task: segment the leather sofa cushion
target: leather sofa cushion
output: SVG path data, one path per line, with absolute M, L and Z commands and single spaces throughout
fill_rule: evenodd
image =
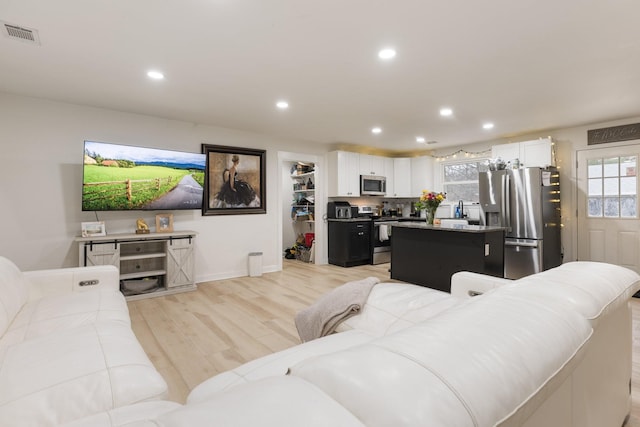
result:
M 161 415 L 180 408 L 182 405 L 175 402 L 167 401 L 153 401 L 149 402 L 144 402 L 114 409 L 78 420 L 64 425 L 64 427 L 157 427 L 156 423 L 152 421 Z
M 377 336 L 382 336 L 415 324 L 438 315 L 442 312 L 465 301 L 464 299 L 454 297 L 447 293 L 421 286 L 402 283 L 379 283 L 372 290 L 366 303 L 359 314 L 348 319 L 337 328 L 338 332 L 355 329 Z
M 272 376 L 282 376 L 286 374 L 290 366 L 312 357 L 344 349 L 370 341 L 374 337 L 364 332 L 352 330 L 343 333 L 330 335 L 319 339 L 310 341 L 257 359 L 242 365 L 232 370 L 224 372 L 209 379 L 196 386 L 190 393 L 187 399 L 189 404 L 205 400 L 215 394 L 241 384 Z
M 162 399 L 166 394 L 167 386 L 164 380 L 152 365 L 129 326 L 119 322 L 103 322 L 60 331 L 36 338 L 8 347 L 0 366 L 0 425 L 24 425 L 51 426 L 88 416 L 117 407 L 147 400 Z
M 562 304 L 568 309 L 575 310 L 591 321 L 595 328 L 599 317 L 614 310 L 627 303 L 630 297 L 640 289 L 640 276 L 631 270 L 620 266 L 602 263 L 582 261 L 563 264 L 562 266 L 520 279 L 498 289 L 500 293 L 525 300 L 537 300 L 541 302 L 553 300 L 557 303 Z
M 291 374 L 313 383 L 346 408 L 368 426 L 391 426 L 444 425 L 466 426 L 493 425 L 519 410 L 561 371 L 569 376 L 571 369 L 562 370 L 569 363 L 574 364 L 583 354 L 583 347 L 592 333 L 591 324 L 580 315 L 552 302 L 543 303 L 534 301 L 515 300 L 495 292 L 488 298 L 469 299 L 470 303 L 449 309 L 437 317 L 363 345 L 304 361 L 290 369 Z M 530 405 L 539 405 L 539 394 Z M 554 392 L 550 387 L 545 393 Z
M 206 426 L 211 427 L 272 427 L 293 426 L 316 427 L 338 426 L 343 427 L 365 427 L 362 422 L 341 405 L 312 384 L 300 378 L 289 376 L 267 378 L 244 384 L 214 396 L 206 401 L 186 405 L 179 409 L 160 416 L 156 419 L 157 425 L 168 427 Z
M 91 292 L 76 292 L 58 296 L 52 296 L 26 303 L 17 315 L 5 334 L 0 340 L 0 361 L 6 347 L 27 340 L 50 334 L 57 331 L 68 330 L 85 325 L 105 321 L 118 321 L 130 326 L 129 314 L 125 299 L 119 291 L 107 290 L 96 290 Z
M 23 273 L 18 269 L 16 265 L 4 257 L 0 257 L 0 336 L 6 331 L 16 315 L 25 303 L 27 299 L 27 288 L 24 282 Z

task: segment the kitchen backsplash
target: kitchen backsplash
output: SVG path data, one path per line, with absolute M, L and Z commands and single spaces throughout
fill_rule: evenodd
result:
M 403 217 L 407 217 L 416 213 L 413 204 L 418 201 L 418 197 L 405 199 L 377 197 L 356 197 L 352 198 L 338 197 L 330 197 L 327 201 L 347 201 L 353 206 L 369 206 L 375 209 L 380 206 L 383 206 L 387 209 L 400 209 Z M 458 204 L 451 202 L 445 202 L 437 209 L 436 218 L 453 218 L 455 209 Z M 464 214 L 471 220 L 478 220 L 480 215 L 479 210 L 479 204 L 464 204 Z

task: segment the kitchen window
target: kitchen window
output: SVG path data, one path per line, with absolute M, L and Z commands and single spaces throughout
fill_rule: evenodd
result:
M 441 163 L 443 190 L 446 194 L 447 200 L 454 201 L 462 200 L 466 202 L 479 203 L 479 183 L 478 185 L 479 172 L 489 171 L 489 159 L 483 158 L 476 158 L 462 161 Z
M 597 158 L 588 160 L 588 169 L 587 173 L 588 185 L 588 199 L 587 213 L 588 217 L 621 218 L 637 218 L 637 156 L 627 156 L 625 157 Z

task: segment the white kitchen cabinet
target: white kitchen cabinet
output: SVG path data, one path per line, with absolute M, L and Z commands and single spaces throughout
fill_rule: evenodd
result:
M 550 138 L 540 138 L 542 139 L 521 142 L 497 145 L 492 147 L 492 157 L 496 158 L 500 157 L 503 161 L 513 163 L 515 159 L 519 159 L 521 165 L 527 167 L 543 167 L 555 165 L 553 157 L 553 144 Z
M 520 161 L 527 167 L 539 167 L 556 166 L 553 157 L 553 150 L 552 141 L 548 138 L 522 142 L 520 144 L 520 154 L 521 156 Z
M 360 175 L 370 175 L 385 176 L 384 162 L 385 158 L 380 156 L 360 154 L 359 157 L 359 169 Z
M 434 185 L 434 180 L 433 171 L 434 167 L 433 163 L 434 161 L 432 156 L 421 156 L 419 157 L 414 157 L 410 159 L 411 181 L 411 192 L 410 197 L 418 197 L 422 194 L 422 190 L 426 190 L 435 191 L 433 187 Z
M 391 197 L 414 197 L 416 194 L 412 194 L 411 177 L 411 158 L 393 158 L 393 183 L 394 181 L 393 193 L 391 193 Z
M 120 273 L 121 289 L 128 300 L 177 293 L 196 289 L 194 258 L 193 252 L 194 246 L 195 232 L 191 231 L 180 232 L 141 234 L 115 234 L 104 236 L 83 237 L 75 238 L 79 245 L 79 266 L 114 265 L 119 268 Z
M 520 159 L 520 143 L 509 143 L 507 144 L 503 144 L 492 147 L 492 158 L 496 159 L 501 158 L 505 162 L 511 162 L 516 158 Z
M 385 157 L 383 158 L 384 162 L 384 172 L 383 174 L 386 178 L 386 197 L 394 197 L 395 188 L 394 169 L 394 158 Z
M 360 155 L 356 153 L 341 151 L 328 152 L 328 197 L 359 197 L 360 193 Z

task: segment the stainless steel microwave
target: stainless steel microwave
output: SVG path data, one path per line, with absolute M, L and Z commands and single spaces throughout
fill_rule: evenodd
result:
M 378 196 L 382 196 L 386 195 L 386 177 L 373 175 L 360 175 L 360 194 L 363 196 L 369 195 Z

